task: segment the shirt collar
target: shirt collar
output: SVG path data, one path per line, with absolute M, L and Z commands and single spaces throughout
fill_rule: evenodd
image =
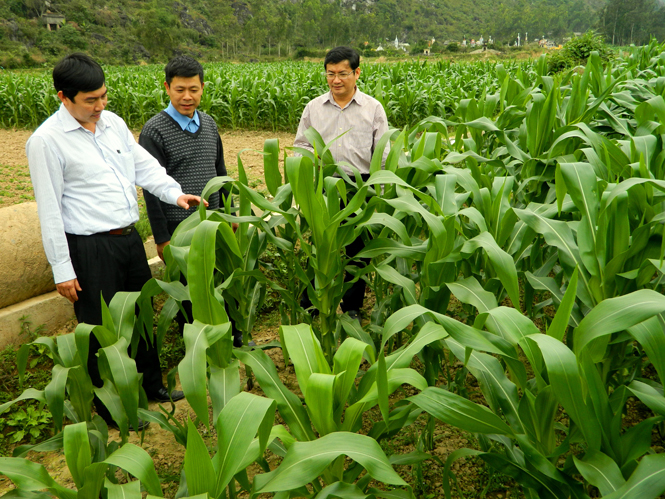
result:
M 171 102 L 165 110 L 165 112 L 170 116 L 178 123 L 184 131 L 192 120 L 198 127 L 200 124 L 199 114 L 195 110 L 193 118 L 183 115 L 176 110 Z
M 359 90 L 356 85 L 355 90 L 356 90 L 353 96 L 347 105 L 347 108 L 354 100 L 358 105 L 363 106 L 363 98 L 364 94 Z M 328 102 L 338 107 L 340 107 L 334 99 L 331 89 L 328 94 Z
M 64 132 L 69 132 L 75 130 L 79 128 L 84 128 L 82 124 L 77 121 L 69 112 L 64 104 L 62 102 L 58 111 L 60 120 L 63 126 Z M 104 121 L 104 112 L 103 110 L 100 119 L 96 124 L 96 127 L 100 127 L 101 130 L 105 129 L 106 125 Z

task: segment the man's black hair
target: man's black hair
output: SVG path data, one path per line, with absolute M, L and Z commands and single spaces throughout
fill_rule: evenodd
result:
M 66 56 L 58 62 L 54 68 L 52 73 L 54 85 L 57 92 L 62 91 L 65 96 L 73 102 L 76 95 L 80 92 L 91 92 L 99 89 L 105 84 L 105 77 L 104 72 L 100 65 L 88 55 L 81 53 L 73 53 Z
M 188 56 L 176 56 L 169 61 L 165 67 L 165 81 L 169 86 L 174 77 L 180 77 L 189 78 L 198 75 L 202 84 L 204 80 L 204 71 L 202 65 L 192 57 Z
M 348 61 L 351 68 L 354 72 L 359 67 L 360 61 L 359 53 L 353 48 L 346 46 L 340 46 L 332 49 L 325 55 L 324 66 L 327 70 L 327 65 L 340 63 L 344 61 Z

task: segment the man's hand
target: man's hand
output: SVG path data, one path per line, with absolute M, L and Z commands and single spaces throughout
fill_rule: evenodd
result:
M 76 302 L 78 300 L 77 291 L 82 291 L 82 290 L 77 279 L 67 281 L 56 284 L 57 292 L 62 296 L 66 298 L 72 303 Z
M 187 210 L 192 206 L 196 206 L 200 204 L 202 200 L 200 196 L 197 196 L 188 194 L 184 194 L 177 199 L 177 205 Z M 204 205 L 207 207 L 209 203 L 205 200 L 203 200 Z
M 165 262 L 163 253 L 165 247 L 170 244 L 170 240 L 159 244 L 156 244 L 156 249 L 159 257 L 163 262 L 164 260 Z

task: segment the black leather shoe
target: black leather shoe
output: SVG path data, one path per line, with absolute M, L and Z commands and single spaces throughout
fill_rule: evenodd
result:
M 173 390 L 170 395 L 165 387 L 161 387 L 155 392 L 151 392 L 147 393 L 147 398 L 152 401 L 159 402 L 168 402 L 172 401 L 174 402 L 182 399 L 185 397 L 183 391 L 177 390 Z
M 136 431 L 141 431 L 146 428 L 150 425 L 150 421 L 145 421 L 140 418 L 138 420 L 138 430 Z M 108 427 L 114 429 L 119 430 L 119 427 L 115 420 L 111 419 L 110 421 L 106 421 Z M 131 432 L 135 431 L 133 425 L 129 422 L 128 427 L 129 431 Z

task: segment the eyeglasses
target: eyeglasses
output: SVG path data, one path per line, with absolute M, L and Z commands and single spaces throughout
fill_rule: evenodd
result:
M 340 80 L 344 80 L 348 78 L 354 74 L 354 72 L 345 72 L 339 73 L 326 72 L 322 73 L 326 78 L 330 80 L 334 80 L 335 78 L 339 78 Z

